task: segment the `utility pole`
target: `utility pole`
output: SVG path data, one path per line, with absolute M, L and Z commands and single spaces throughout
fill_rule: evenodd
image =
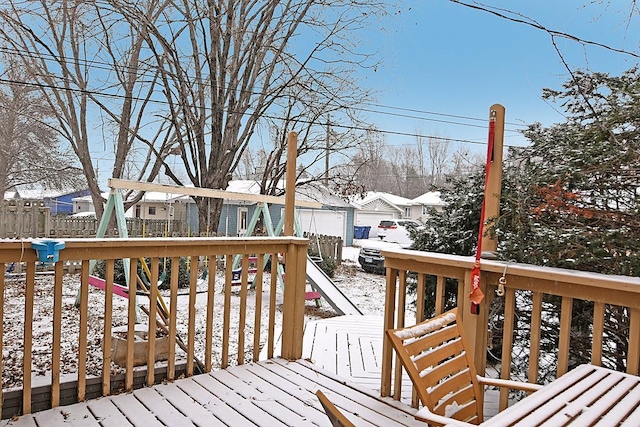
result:
M 327 124 L 326 136 L 325 159 L 325 171 L 324 184 L 328 189 L 329 183 L 329 166 L 330 158 L 329 160 L 330 140 L 330 114 L 328 117 Z

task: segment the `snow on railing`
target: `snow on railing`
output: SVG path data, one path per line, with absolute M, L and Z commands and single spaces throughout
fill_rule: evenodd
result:
M 546 383 L 582 363 L 590 363 L 638 375 L 640 364 L 640 278 L 607 275 L 571 270 L 485 260 L 481 261 L 481 288 L 486 297 L 480 306 L 480 314 L 471 314 L 469 298 L 471 274 L 475 258 L 405 250 L 390 250 L 381 252 L 385 259 L 387 290 L 385 309 L 385 329 L 403 328 L 407 310 L 415 300 L 417 322 L 457 306 L 461 307 L 462 323 L 470 342 L 477 371 L 483 376 L 490 362 L 503 379 L 518 379 L 536 383 Z M 384 339 L 382 368 L 381 395 L 401 398 L 401 372 L 397 370 L 392 382 L 392 348 Z M 500 410 L 508 405 L 508 390 L 501 390 Z M 505 285 L 504 296 L 498 296 L 495 291 L 501 277 Z
M 0 240 L 0 263 L 4 267 L 0 279 L 0 339 L 2 354 L 7 355 L 1 363 L 4 389 L 0 393 L 0 410 L 4 417 L 36 411 L 66 403 L 132 389 L 138 387 L 209 371 L 258 359 L 262 349 L 266 357 L 273 357 L 277 331 L 282 330 L 280 354 L 289 359 L 301 358 L 304 306 L 307 239 L 285 237 L 276 238 L 248 238 L 67 239 L 57 262 L 48 265 L 40 262 L 30 240 Z M 63 266 L 72 260 L 81 264 L 80 275 L 65 274 Z M 286 258 L 286 276 L 278 262 L 269 261 Z M 95 259 L 101 277 L 89 272 Z M 73 375 L 71 389 L 63 380 Z M 284 279 L 284 287 L 278 283 L 278 271 Z

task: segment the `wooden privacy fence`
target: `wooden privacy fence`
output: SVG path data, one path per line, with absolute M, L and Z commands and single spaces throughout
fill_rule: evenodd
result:
M 90 217 L 50 216 L 50 208 L 46 207 L 42 201 L 20 201 L 4 201 L 0 206 L 0 238 L 40 238 L 47 237 L 54 238 L 95 237 L 98 226 L 98 220 Z M 186 225 L 184 221 L 174 220 L 127 218 L 126 220 L 129 237 L 187 237 Z M 118 237 L 118 231 L 116 227 L 107 229 L 106 237 Z
M 186 237 L 185 226 L 184 221 L 174 220 L 144 219 L 139 218 L 127 218 L 126 223 L 129 237 Z M 61 238 L 74 237 L 95 237 L 98 226 L 98 221 L 94 218 L 78 218 L 58 216 L 51 218 L 50 223 L 49 237 Z M 106 233 L 106 237 L 118 237 L 119 233 L 116 227 L 109 227 Z
M 337 236 L 317 235 L 304 232 L 304 237 L 309 239 L 309 253 L 312 254 L 320 252 L 323 258 L 329 258 L 335 261 L 336 265 L 340 265 L 342 261 L 342 255 L 343 241 L 341 237 Z
M 416 290 L 418 295 L 425 296 L 415 300 L 417 322 L 423 320 L 423 312 L 439 314 L 450 308 L 457 306 L 461 308 L 463 326 L 470 343 L 478 373 L 484 376 L 487 362 L 487 349 L 491 350 L 492 343 L 502 342 L 493 352 L 499 354 L 498 368 L 502 379 L 523 379 L 533 383 L 549 381 L 554 378 L 540 377 L 543 372 L 551 370 L 551 377 L 559 377 L 578 363 L 592 363 L 638 375 L 640 368 L 640 278 L 604 275 L 571 270 L 485 260 L 481 264 L 481 288 L 485 295 L 478 315 L 471 314 L 468 296 L 471 290 L 471 272 L 475 258 L 404 250 L 384 251 L 387 282 L 384 329 L 403 327 L 407 310 L 414 301 L 410 289 Z M 383 351 L 381 395 L 401 399 L 401 374 L 398 362 L 393 366 L 391 345 L 385 337 Z M 500 411 L 508 405 L 508 390 L 500 390 Z M 496 296 L 496 287 L 503 276 L 506 283 L 503 296 Z M 498 330 L 499 336 L 488 337 L 488 330 Z M 392 372 L 395 368 L 395 376 L 392 384 Z
M 43 237 L 47 236 L 51 228 L 50 219 L 50 208 L 46 207 L 43 201 L 15 200 L 0 202 L 0 238 L 14 238 Z
M 54 276 L 46 284 L 36 276 L 37 256 L 28 241 L 7 241 L 0 243 L 0 264 L 4 270 L 13 262 L 25 263 L 25 273 L 16 285 L 14 276 L 0 275 L 0 324 L 18 324 L 23 331 L 23 346 L 15 350 L 0 348 L 1 353 L 19 353 L 12 361 L 23 366 L 0 366 L 3 374 L 10 371 L 19 376 L 22 388 L 0 391 L 0 403 L 3 417 L 22 414 L 109 394 L 116 390 L 126 390 L 177 378 L 179 365 L 184 364 L 184 375 L 191 376 L 197 371 L 210 372 L 213 368 L 259 360 L 262 349 L 265 358 L 273 357 L 276 339 L 276 318 L 281 316 L 282 334 L 280 355 L 291 360 L 301 358 L 304 317 L 307 239 L 286 237 L 274 238 L 256 238 L 67 239 L 56 263 Z M 186 258 L 191 266 L 186 289 L 178 290 L 179 268 L 172 268 L 166 306 L 159 294 L 158 284 L 162 270 L 162 260 L 169 257 L 173 266 L 178 266 L 181 258 Z M 151 277 L 145 286 L 134 278 L 125 289 L 114 281 L 116 260 L 129 259 L 129 277 L 137 278 L 138 261 L 147 257 Z M 126 332 L 124 365 L 119 368 L 124 373 L 114 377 L 111 373 L 117 368 L 112 362 L 113 324 L 122 324 Z M 242 256 L 242 265 L 249 265 L 249 254 L 258 254 L 254 289 L 249 290 L 249 269 L 243 269 L 239 286 L 232 286 L 232 260 L 235 255 Z M 135 320 L 148 325 L 147 347 L 142 356 L 146 369 L 134 368 Z M 280 253 L 287 254 L 287 270 L 284 289 L 277 289 L 277 263 L 272 263 L 271 272 L 263 272 L 264 255 L 275 257 Z M 213 267 L 206 276 L 197 267 L 202 257 L 214 261 L 218 255 L 226 258 L 226 270 L 218 275 Z M 88 286 L 95 283 L 89 271 L 91 259 L 105 261 L 105 280 L 101 281 L 101 290 Z M 155 368 L 156 350 L 161 336 L 167 336 L 167 362 L 163 368 Z M 18 297 L 24 316 L 7 319 L 4 307 Z M 81 260 L 81 274 L 77 276 L 64 275 L 63 265 L 70 260 Z M 77 375 L 70 384 L 61 381 L 64 367 L 77 365 Z M 99 377 L 87 379 L 89 354 L 98 366 Z M 45 333 L 51 346 L 34 348 L 34 335 Z M 69 359 L 61 360 L 61 348 L 77 348 L 77 360 Z M 33 372 L 48 364 L 49 375 L 35 378 Z M 79 309 L 74 308 L 68 297 L 79 292 Z M 281 291 L 282 313 L 276 312 L 276 294 Z M 96 329 L 99 336 L 88 343 L 88 329 Z M 0 347 L 7 328 L 0 327 Z M 77 310 L 77 315 L 69 317 L 63 310 Z M 178 297 L 188 300 L 188 304 L 178 304 Z M 136 301 L 144 313 L 138 316 Z M 123 293 L 137 298 L 122 298 Z M 34 388 L 34 379 L 42 385 Z M 250 303 L 254 310 L 246 311 Z

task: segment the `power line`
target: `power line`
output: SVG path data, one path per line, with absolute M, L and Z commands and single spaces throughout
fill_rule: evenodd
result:
M 391 109 L 401 111 L 411 112 L 421 114 L 440 116 L 444 117 L 457 118 L 465 120 L 482 122 L 486 122 L 488 120 L 485 118 L 480 118 L 458 115 L 416 109 L 402 107 L 390 106 L 382 104 L 370 103 L 370 105 L 381 108 Z M 527 125 L 520 123 L 509 122 L 505 122 L 505 124 L 521 127 L 526 127 Z
M 429 118 L 421 116 L 384 111 L 356 106 L 352 106 L 352 110 L 394 117 L 399 117 L 431 122 L 441 123 L 467 127 L 480 128 L 485 129 L 486 126 L 455 121 Z M 386 109 L 426 115 L 431 115 L 484 123 L 488 119 L 474 117 L 407 108 L 375 103 L 364 103 L 374 107 Z M 53 55 L 47 53 L 28 51 L 26 52 L 4 47 L 0 47 L 0 51 L 9 54 L 16 54 L 45 61 L 51 60 L 57 63 L 73 64 L 71 60 L 61 61 Z M 73 63 L 77 62 L 89 68 L 105 71 L 112 71 L 112 64 L 105 62 L 93 60 L 89 61 L 81 58 L 76 58 Z M 119 66 L 124 70 L 140 72 L 141 75 L 151 77 L 151 73 L 150 69 L 144 69 L 142 70 L 138 67 L 131 67 L 125 64 Z M 122 96 L 93 91 L 88 91 L 88 93 L 115 98 Z M 260 95 L 260 93 L 246 89 L 239 91 L 253 95 Z M 505 122 L 505 124 L 522 128 L 526 127 L 526 125 L 515 123 Z M 513 129 L 505 129 L 505 132 L 510 132 L 519 133 L 521 130 Z M 191 77 L 192 80 L 196 79 L 195 75 Z M 157 102 L 165 103 L 162 101 L 152 101 Z
M 368 132 L 374 132 L 389 135 L 414 137 L 432 139 L 445 142 L 454 142 L 478 145 L 485 145 L 485 142 L 477 141 L 461 138 L 450 138 L 434 135 L 429 135 L 417 133 L 371 128 L 360 126 L 331 123 L 331 127 L 349 130 Z M 83 89 L 75 88 L 65 88 L 47 84 L 30 82 L 19 81 L 5 78 L 0 78 L 0 83 L 15 84 L 36 87 L 43 89 L 49 89 L 69 91 L 96 96 L 106 97 L 118 99 L 126 99 L 136 101 L 146 101 L 168 106 L 168 101 L 155 100 L 151 99 L 147 100 L 141 98 L 116 94 L 111 94 Z M 265 113 L 260 116 L 274 120 L 286 121 L 288 118 Z M 314 121 L 303 119 L 296 119 L 295 122 L 309 125 L 318 124 L 322 124 Z M 224 110 L 228 114 L 234 113 L 234 111 Z M 508 147 L 518 147 L 516 145 L 504 145 Z M 240 113 L 246 115 L 251 113 Z

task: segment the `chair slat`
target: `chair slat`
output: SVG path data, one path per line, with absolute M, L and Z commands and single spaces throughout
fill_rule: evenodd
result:
M 457 356 L 444 362 L 440 365 L 429 371 L 423 375 L 424 380 L 429 383 L 434 384 L 438 382 L 444 378 L 456 373 L 468 367 L 468 362 L 466 358 L 466 354 L 461 354 Z
M 421 355 L 415 359 L 416 366 L 420 372 L 428 367 L 437 365 L 443 361 L 462 353 L 464 349 L 461 338 L 454 341 L 450 341 L 444 344 L 433 351 Z
M 455 326 L 449 326 L 438 331 L 435 331 L 427 335 L 420 336 L 419 338 L 414 341 L 410 341 L 404 345 L 408 353 L 412 355 L 418 354 L 430 348 L 442 345 L 442 344 L 459 336 L 459 332 Z
M 472 385 L 472 379 L 468 369 L 452 376 L 441 382 L 431 387 L 429 391 L 434 401 L 439 402 L 444 397 L 450 393 L 455 393 L 456 391 L 466 387 Z
M 477 406 L 477 402 L 473 401 L 475 402 L 470 403 L 463 407 L 458 411 L 450 415 L 452 419 L 453 418 L 457 420 L 462 421 L 470 422 L 469 420 L 473 419 L 477 419 L 477 413 L 478 415 Z
M 473 387 L 468 387 L 455 393 L 448 395 L 437 404 L 434 409 L 435 413 L 444 415 L 446 412 L 446 407 L 455 403 L 461 407 L 470 403 L 476 404 L 477 400 Z

